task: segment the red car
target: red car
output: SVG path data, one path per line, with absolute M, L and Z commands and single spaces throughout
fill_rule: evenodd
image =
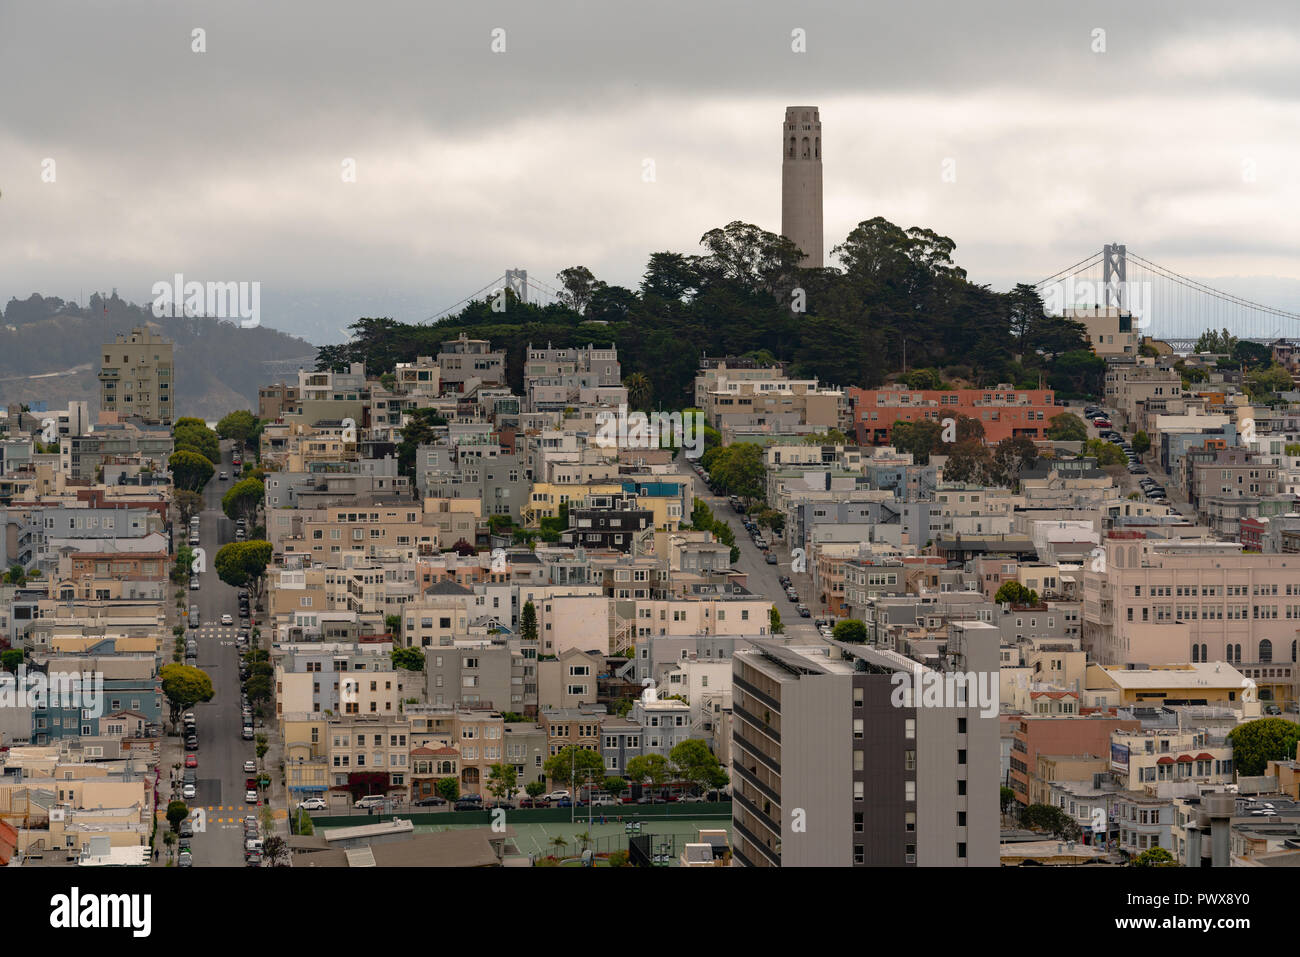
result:
M 196 754 L 191 753 L 186 755 L 184 764 L 186 768 L 197 768 L 198 763 Z
M 1097 418 L 1093 420 L 1094 427 L 1101 429 L 1108 429 L 1112 427 L 1112 423 L 1108 419 L 1102 418 Z

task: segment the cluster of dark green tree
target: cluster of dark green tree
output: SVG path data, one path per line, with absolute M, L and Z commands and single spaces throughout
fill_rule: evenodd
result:
M 948 435 L 940 422 L 927 419 L 911 422 L 896 422 L 891 431 L 891 442 L 899 451 L 911 453 L 919 464 L 927 464 L 931 455 L 947 455 L 944 480 L 995 486 L 1016 487 L 1021 471 L 1034 464 L 1039 454 L 1033 440 L 1023 437 L 1009 437 L 990 448 L 985 442 L 985 428 L 979 420 L 959 414 L 955 419 Z
M 733 564 L 739 561 L 740 555 L 740 549 L 736 543 L 734 532 L 729 524 L 724 520 L 716 518 L 708 504 L 701 499 L 695 498 L 691 518 L 691 525 L 695 530 L 712 532 L 716 541 L 730 548 L 730 559 Z
M 212 478 L 221 459 L 218 435 L 199 418 L 184 417 L 177 420 L 173 427 L 173 442 L 174 450 L 168 461 L 169 468 L 172 473 L 174 486 L 178 493 L 184 491 L 199 493 Z
M 521 391 L 526 345 L 545 342 L 557 347 L 616 346 L 635 406 L 677 409 L 690 405 L 700 355 L 735 355 L 790 363 L 792 373 L 846 386 L 874 387 L 905 366 L 930 368 L 986 387 L 1006 381 L 1020 388 L 1038 387 L 1041 381 L 1064 395 L 1100 393 L 1105 364 L 1089 351 L 1081 323 L 1044 314 L 1043 302 L 1032 285 L 1023 284 L 1004 294 L 970 282 L 953 260 L 955 242 L 926 228 L 903 229 L 879 217 L 860 223 L 832 252 L 839 265 L 820 269 L 799 268 L 800 251 L 789 240 L 744 222 L 733 222 L 702 236 L 703 255 L 653 252 L 637 290 L 600 282 L 586 267 L 574 266 L 559 273 L 565 301 L 544 306 L 519 302 L 507 289 L 434 324 L 403 324 L 388 318 L 361 318 L 351 326 L 352 340 L 319 349 L 317 369 L 345 369 L 350 362 L 363 361 L 374 375 L 393 370 L 396 363 L 439 352 L 440 343 L 463 332 L 507 350 L 507 378 L 512 387 Z

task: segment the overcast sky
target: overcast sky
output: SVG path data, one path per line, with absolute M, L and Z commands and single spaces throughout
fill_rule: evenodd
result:
M 823 123 L 826 250 L 873 215 L 950 235 L 972 280 L 1000 288 L 1045 277 L 1115 240 L 1152 260 L 1281 306 L 1300 310 L 1300 5 L 1294 0 L 1250 4 L 1245 11 L 1220 3 L 905 2 L 509 2 L 245 2 L 0 0 L 0 302 L 35 291 L 70 298 L 110 289 L 145 304 L 155 282 L 181 272 L 187 279 L 261 282 L 263 323 L 320 342 L 340 341 L 345 324 L 363 313 L 418 321 L 472 293 L 513 265 L 554 286 L 558 269 L 584 263 L 607 282 L 635 287 L 651 251 L 697 252 L 700 234 L 737 218 L 779 231 L 781 122 L 786 105 L 818 105 Z M 794 29 L 806 31 L 806 53 L 791 51 Z M 205 30 L 206 53 L 192 52 L 194 28 Z M 493 29 L 504 29 L 505 52 L 492 52 Z M 343 182 L 344 160 L 355 160 L 356 182 Z M 44 160 L 54 159 L 54 182 L 41 180 Z M 942 180 L 944 160 L 952 159 L 956 182 Z

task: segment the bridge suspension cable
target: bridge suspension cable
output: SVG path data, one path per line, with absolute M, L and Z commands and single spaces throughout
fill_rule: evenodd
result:
M 1131 252 L 1127 252 L 1128 257 L 1142 264 L 1148 269 L 1169 280 L 1183 285 L 1198 292 L 1212 296 L 1234 305 L 1286 319 L 1300 320 L 1300 314 L 1287 311 L 1255 302 L 1214 288 L 1198 281 L 1182 275 Z
M 482 293 L 494 288 L 499 288 L 503 285 L 505 278 L 503 274 L 481 288 L 454 304 L 429 316 L 424 322 L 431 322 L 472 301 Z

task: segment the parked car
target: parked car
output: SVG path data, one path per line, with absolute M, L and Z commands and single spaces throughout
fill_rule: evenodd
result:
M 412 802 L 412 806 L 421 807 L 439 807 L 447 805 L 447 800 L 441 796 L 431 795 Z
M 184 748 L 187 751 L 198 751 L 198 741 L 197 736 L 191 736 L 186 738 Z
M 540 799 L 534 799 L 530 797 L 523 797 L 518 803 L 519 808 L 532 808 L 545 806 L 544 800 Z
M 252 804 L 257 804 L 259 797 L 258 792 L 254 789 L 246 790 L 245 799 L 246 802 Z
M 355 808 L 364 809 L 383 806 L 385 802 L 384 796 L 380 795 L 369 795 L 361 798 L 354 802 L 353 807 Z
M 184 767 L 188 769 L 197 768 L 198 764 L 197 755 L 192 753 L 185 755 Z
M 190 800 L 195 798 L 197 793 L 195 784 L 185 784 L 182 789 L 182 797 L 186 800 Z
M 570 791 L 566 789 L 557 789 L 543 796 L 547 801 L 553 801 L 570 798 L 572 796 Z
M 1282 712 L 1280 707 L 1276 705 L 1270 704 L 1265 709 L 1266 714 L 1274 716 L 1281 715 Z
M 769 552 L 766 554 L 765 559 L 766 564 L 771 565 L 775 565 L 779 563 L 775 554 Z
M 320 797 L 312 797 L 299 802 L 297 808 L 303 810 L 326 810 L 328 806 L 324 798 Z
M 243 764 L 243 769 L 245 773 L 256 773 L 256 765 L 254 760 L 246 760 Z
M 219 481 L 227 481 L 229 477 L 227 472 L 223 470 L 219 474 Z
M 193 826 L 190 819 L 188 818 L 182 820 L 179 827 L 179 836 L 182 838 L 192 838 L 194 834 Z
M 189 583 L 189 590 L 200 590 L 201 586 L 199 579 L 196 577 L 191 577 Z
M 187 851 L 183 851 L 178 855 L 177 864 L 178 867 L 193 867 L 193 860 L 191 852 Z
M 799 603 L 797 607 L 798 614 L 804 618 L 812 617 L 810 611 L 805 604 Z

